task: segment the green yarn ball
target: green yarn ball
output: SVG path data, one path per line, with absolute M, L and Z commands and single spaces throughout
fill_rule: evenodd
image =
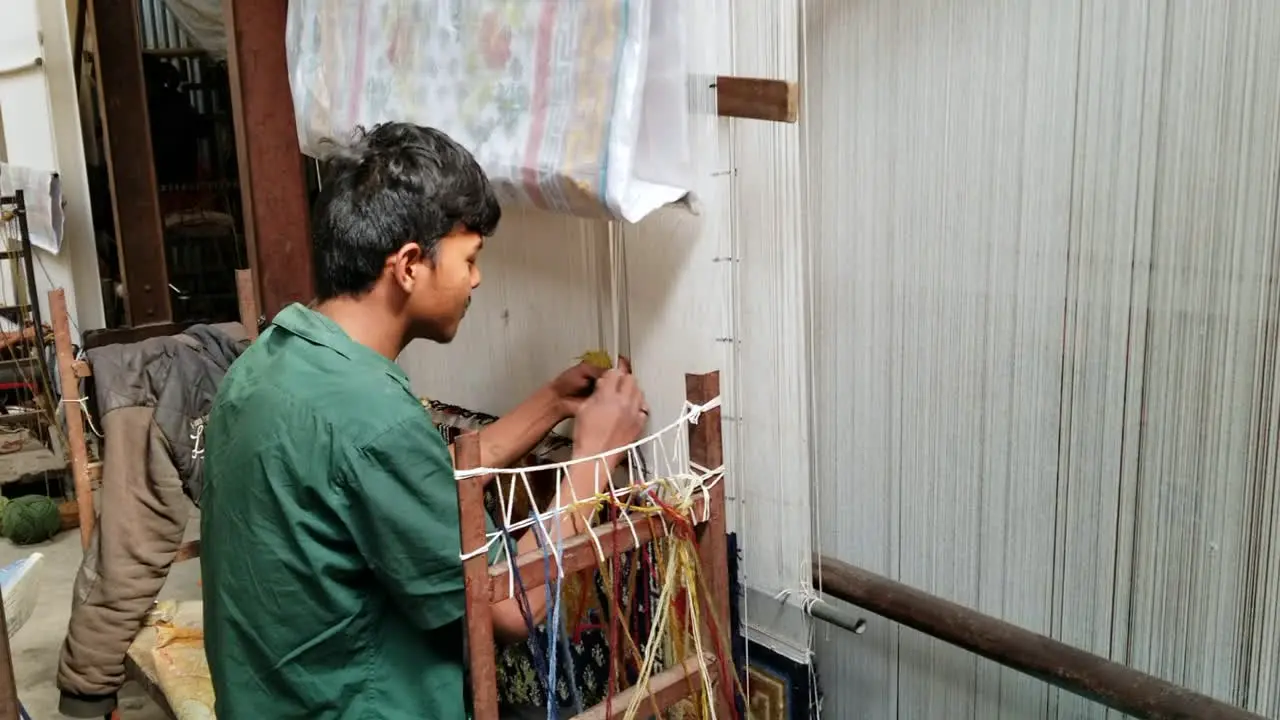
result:
M 61 520 L 57 504 L 50 498 L 38 495 L 17 497 L 4 504 L 0 511 L 0 533 L 19 545 L 35 544 L 50 539 L 60 531 Z

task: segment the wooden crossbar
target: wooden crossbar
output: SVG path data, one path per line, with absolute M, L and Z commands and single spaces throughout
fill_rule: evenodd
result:
M 498 720 L 499 709 L 492 605 L 510 597 L 511 564 L 506 562 L 490 567 L 486 555 L 480 554 L 463 561 L 466 601 L 466 620 L 474 720 Z M 719 481 L 695 502 L 692 514 L 710 609 L 701 631 L 706 652 L 730 655 L 728 562 L 726 530 L 724 480 Z M 655 675 L 644 688 L 633 687 L 613 697 L 611 713 L 602 703 L 577 717 L 586 720 L 611 720 L 622 717 L 635 694 L 642 694 L 641 706 L 649 713 L 656 702 L 660 710 L 670 707 L 705 685 L 699 676 L 703 665 L 693 658 Z M 461 547 L 468 551 L 486 545 L 487 539 L 484 489 L 491 477 L 468 477 L 458 482 Z M 717 468 L 723 465 L 720 408 L 705 411 L 689 430 L 690 460 L 704 468 Z M 605 555 L 631 550 L 668 532 L 658 519 L 634 519 L 634 535 L 630 523 L 595 527 L 596 536 Z M 596 544 L 585 533 L 566 540 L 562 560 L 566 576 L 600 567 Z M 549 572 L 540 550 L 520 554 L 513 563 L 527 592 L 555 579 L 560 571 L 553 565 Z M 719 372 L 686 376 L 686 398 L 694 405 L 705 405 L 720 395 Z M 455 444 L 455 464 L 460 471 L 483 466 L 478 432 L 460 435 Z M 713 700 L 719 717 L 730 717 L 729 693 L 717 693 Z M 718 668 L 715 658 L 708 658 L 707 668 Z
M 657 712 L 665 711 L 689 695 L 690 685 L 699 685 L 701 681 L 699 677 L 701 670 L 697 657 L 690 657 L 682 663 L 654 675 L 650 680 L 648 687 L 648 698 L 644 699 L 639 707 L 643 708 L 646 715 L 656 707 Z M 633 686 L 621 692 L 613 698 L 611 711 L 603 702 L 574 717 L 574 720 L 618 720 L 625 717 L 626 711 L 635 696 L 640 693 L 640 688 Z M 709 669 L 715 667 L 717 659 L 712 655 L 705 655 L 703 661 Z
M 551 563 L 549 570 L 542 550 L 531 550 L 517 556 L 515 562 L 524 588 L 528 593 L 553 581 L 561 574 L 560 565 L 565 576 L 571 576 L 598 565 L 601 552 L 607 557 L 626 552 L 667 535 L 669 525 L 665 526 L 658 519 L 642 518 L 634 520 L 634 535 L 631 526 L 625 523 L 596 525 L 592 529 L 600 545 L 599 549 L 587 534 L 579 534 L 565 541 L 560 563 Z M 504 561 L 491 566 L 488 571 L 491 585 L 489 602 L 496 603 L 511 597 L 510 563 Z M 691 515 L 696 524 L 701 524 L 706 504 L 705 499 L 699 498 L 694 503 Z

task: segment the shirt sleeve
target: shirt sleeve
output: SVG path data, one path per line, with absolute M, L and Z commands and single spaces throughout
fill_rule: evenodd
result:
M 397 604 L 417 626 L 431 631 L 461 619 L 466 611 L 461 555 L 457 487 L 451 459 L 443 440 L 425 417 L 398 424 L 354 452 L 344 477 L 351 530 L 357 547 Z

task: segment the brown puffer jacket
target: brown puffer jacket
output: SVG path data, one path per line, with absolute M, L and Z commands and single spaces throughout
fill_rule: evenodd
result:
M 57 684 L 61 693 L 60 712 L 71 717 L 103 718 L 116 707 L 116 693 L 124 683 L 124 659 L 165 581 L 184 534 L 191 502 L 200 503 L 202 427 L 226 370 L 248 345 L 243 327 L 237 323 L 193 326 L 180 334 L 124 345 L 109 345 L 87 352 L 93 371 L 94 394 L 104 440 L 99 517 L 74 585 L 73 608 L 58 667 Z

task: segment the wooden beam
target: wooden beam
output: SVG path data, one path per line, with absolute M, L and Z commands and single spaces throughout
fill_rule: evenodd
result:
M 612 523 L 595 526 L 593 531 L 606 558 L 611 557 L 616 553 L 625 553 L 638 547 L 636 538 L 641 546 L 653 539 L 665 537 L 664 525 L 657 519 L 643 519 L 636 517 L 633 536 L 631 525 L 620 523 L 616 528 Z M 560 572 L 554 561 L 548 569 L 544 550 L 536 549 L 520 554 L 515 560 L 525 592 L 530 593 L 556 579 Z M 566 577 L 600 566 L 596 545 L 585 532 L 565 539 L 561 561 Z M 510 563 L 503 562 L 492 565 L 488 571 L 491 585 L 490 599 L 493 604 L 510 597 Z M 696 498 L 690 514 L 695 521 L 700 520 L 704 512 L 705 499 Z
M 67 450 L 70 456 L 74 490 L 78 507 L 82 550 L 88 549 L 96 517 L 91 482 L 89 477 L 88 458 L 82 406 L 78 401 L 81 396 L 78 378 L 74 368 L 75 359 L 72 350 L 69 320 L 64 290 L 60 288 L 49 291 L 48 302 L 54 330 L 55 348 L 67 434 Z
M 799 88 L 797 83 L 778 80 L 729 76 L 718 76 L 716 82 L 718 116 L 789 123 L 797 122 L 799 114 Z
M 727 527 L 725 513 L 725 478 L 721 477 L 709 491 L 711 512 L 706 522 L 697 528 L 698 549 L 708 606 L 702 614 L 704 623 L 701 629 L 706 642 L 712 642 L 708 650 L 731 658 L 732 646 L 730 627 L 730 584 L 728 573 Z M 696 465 L 712 470 L 723 467 L 722 422 L 721 408 L 717 407 L 701 413 L 696 424 L 689 425 L 689 459 Z M 719 372 L 702 374 L 685 374 L 686 400 L 695 405 L 704 405 L 721 396 Z M 716 717 L 729 717 L 733 709 L 728 700 L 736 690 L 729 686 L 712 699 L 717 708 Z
M 137 0 L 91 0 L 96 47 L 95 67 L 97 76 L 110 188 L 114 211 L 115 231 L 126 295 L 125 302 L 128 325 L 168 322 L 172 318 L 163 229 L 160 211 L 142 64 Z
M 256 298 L 256 291 L 253 272 L 251 269 L 236 269 L 235 276 L 240 319 L 250 342 L 256 341 L 258 334 L 258 321 L 260 315 Z
M 228 61 L 246 240 L 259 291 L 259 309 L 269 320 L 291 302 L 311 302 L 314 294 L 308 204 L 302 155 L 299 148 L 286 61 L 285 34 L 287 15 L 287 0 L 225 0 L 223 4 L 228 40 Z
M 488 571 L 488 558 L 485 552 L 463 561 L 468 649 L 474 720 L 498 720 L 499 715 L 496 661 Z M 489 477 L 481 476 L 458 480 L 458 493 L 460 520 L 460 546 L 466 551 L 485 546 L 487 541 L 484 487 Z M 482 466 L 480 438 L 476 431 L 459 435 L 455 442 L 455 462 L 458 470 L 469 470 Z
M 658 712 L 663 712 L 690 695 L 690 687 L 700 688 L 702 684 L 700 678 L 701 666 L 695 655 L 682 663 L 654 675 L 650 680 L 646 691 L 634 685 L 617 694 L 610 703 L 602 702 L 573 718 L 573 720 L 620 720 L 626 717 L 628 708 L 637 694 L 646 693 L 650 696 L 642 700 L 640 705 L 641 717 L 650 717 L 649 713 L 656 707 Z M 715 667 L 716 659 L 713 655 L 705 654 L 703 660 L 709 670 Z M 611 703 L 611 712 L 607 712 Z

